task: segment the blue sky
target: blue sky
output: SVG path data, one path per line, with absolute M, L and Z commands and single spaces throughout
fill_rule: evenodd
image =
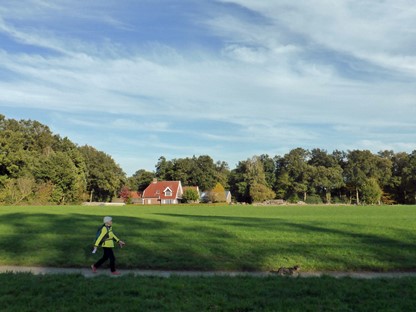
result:
M 53 132 L 69 139 L 79 145 L 88 144 L 112 156 L 129 176 L 139 169 L 153 170 L 160 155 L 169 159 L 208 155 L 216 161 L 226 161 L 232 170 L 239 161 L 263 154 L 283 155 L 294 148 L 340 150 L 367 149 L 376 152 L 387 149 L 397 152 L 410 152 L 416 149 L 416 7 L 413 0 L 341 0 L 275 1 L 241 0 L 200 1 L 192 0 L 83 1 L 7 0 L 0 3 L 0 113 L 8 118 L 37 120 L 49 126 Z

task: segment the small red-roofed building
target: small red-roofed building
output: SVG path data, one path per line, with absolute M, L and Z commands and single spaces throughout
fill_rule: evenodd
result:
M 180 181 L 158 181 L 155 178 L 152 183 L 150 183 L 148 187 L 143 191 L 142 198 L 142 204 L 177 204 L 181 202 L 182 197 L 183 193 L 183 189 Z
M 141 192 L 133 191 L 131 191 L 130 194 L 130 202 L 134 204 L 141 203 L 142 201 L 142 196 Z

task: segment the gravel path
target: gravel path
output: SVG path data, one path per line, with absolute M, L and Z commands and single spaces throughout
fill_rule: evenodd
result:
M 192 277 L 209 276 L 227 276 L 231 277 L 240 276 L 249 276 L 258 277 L 277 276 L 276 274 L 268 272 L 251 272 L 207 271 L 177 271 L 155 270 L 143 270 L 133 269 L 131 270 L 119 270 L 121 276 L 129 274 L 132 274 L 136 276 L 155 276 L 167 278 L 171 276 L 188 276 Z M 15 272 L 13 273 L 24 272 L 31 273 L 36 275 L 41 274 L 81 274 L 86 277 L 91 277 L 103 275 L 111 275 L 108 269 L 99 269 L 96 273 L 92 273 L 91 269 L 87 268 L 64 268 L 42 267 L 7 266 L 0 266 L 0 273 Z M 301 272 L 293 277 L 301 277 L 305 278 L 310 277 L 329 276 L 337 278 L 347 277 L 364 279 L 379 278 L 391 278 L 416 277 L 416 272 L 339 272 L 330 271 L 326 272 Z

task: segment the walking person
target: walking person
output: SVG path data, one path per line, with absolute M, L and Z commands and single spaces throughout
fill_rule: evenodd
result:
M 98 247 L 102 246 L 103 250 L 103 254 L 102 258 L 98 260 L 95 264 L 91 265 L 92 272 L 95 273 L 98 268 L 105 262 L 109 259 L 110 261 L 110 269 L 112 275 L 121 275 L 117 270 L 116 272 L 115 263 L 115 258 L 113 250 L 114 246 L 114 241 L 119 244 L 120 247 L 122 247 L 126 244 L 118 238 L 113 232 L 112 227 L 112 217 L 107 216 L 103 218 L 104 224 L 101 229 L 101 232 L 97 238 L 95 242 L 94 247 L 92 253 L 96 253 Z

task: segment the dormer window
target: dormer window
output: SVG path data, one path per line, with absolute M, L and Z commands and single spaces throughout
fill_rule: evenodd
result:
M 172 196 L 172 191 L 168 186 L 164 191 L 164 195 L 167 197 Z

